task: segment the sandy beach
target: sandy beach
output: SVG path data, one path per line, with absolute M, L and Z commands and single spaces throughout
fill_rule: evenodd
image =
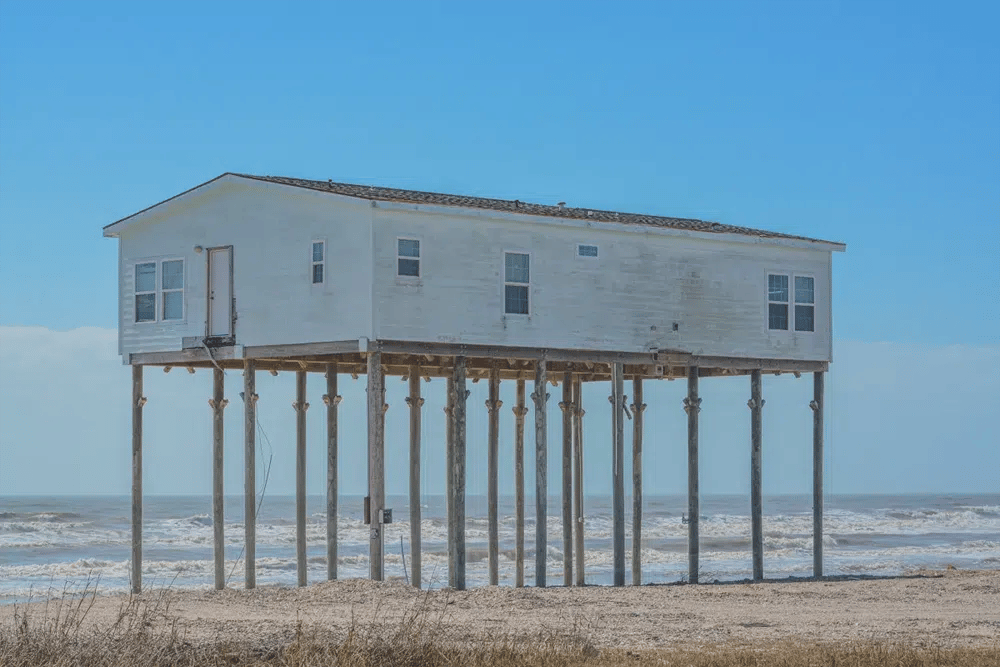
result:
M 140 601 L 155 610 L 156 623 L 175 627 L 187 642 L 251 642 L 262 646 L 290 640 L 298 627 L 335 636 L 345 635 L 351 627 L 395 627 L 413 613 L 430 622 L 440 637 L 460 642 L 487 634 L 516 637 L 573 636 L 601 648 L 650 649 L 682 645 L 764 644 L 785 640 L 835 644 L 874 641 L 925 647 L 1000 647 L 1000 571 L 955 571 L 923 571 L 895 578 L 832 578 L 820 581 L 805 580 L 611 588 L 482 588 L 461 592 L 445 589 L 421 593 L 396 580 L 383 583 L 355 580 L 316 583 L 305 588 L 263 587 L 253 590 L 195 591 L 149 590 Z M 112 624 L 130 596 L 98 594 L 86 615 L 86 623 L 99 627 Z M 16 606 L 0 607 L 0 627 L 10 627 Z M 45 602 L 17 606 L 36 618 L 46 613 Z M 58 607 L 50 602 L 47 609 L 50 614 Z

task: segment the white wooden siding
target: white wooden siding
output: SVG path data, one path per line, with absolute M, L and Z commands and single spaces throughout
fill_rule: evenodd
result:
M 829 251 L 599 230 L 435 214 L 387 208 L 375 208 L 375 302 L 379 307 L 375 336 L 382 339 L 621 351 L 680 350 L 701 355 L 826 360 L 830 352 Z M 767 273 L 809 274 L 816 277 L 816 332 L 776 332 L 767 330 Z M 503 297 L 503 254 L 506 250 L 531 253 L 530 316 L 505 316 Z M 422 277 L 416 284 L 406 285 L 394 281 L 395 238 L 410 235 L 422 237 Z M 600 257 L 581 262 L 576 253 L 580 243 L 600 246 Z
M 207 249 L 233 245 L 236 344 L 247 346 L 349 340 L 359 338 L 619 351 L 678 350 L 701 355 L 821 360 L 831 358 L 830 250 L 727 239 L 614 230 L 610 225 L 561 225 L 529 219 L 382 205 L 313 191 L 228 177 L 200 192 L 160 206 L 120 231 L 120 348 L 126 360 L 129 353 L 180 350 L 182 338 L 205 336 Z M 134 323 L 133 266 L 138 259 L 185 258 L 185 318 L 182 322 Z M 815 333 L 767 330 L 767 273 L 805 274 L 815 276 Z M 530 316 L 504 314 L 504 250 L 530 253 Z M 420 278 L 397 277 L 397 238 L 420 238 Z M 311 244 L 315 239 L 327 242 L 324 284 L 311 283 Z M 598 245 L 599 258 L 579 258 L 578 244 Z
M 370 284 L 370 204 L 366 202 L 332 204 L 325 195 L 271 185 L 234 183 L 220 183 L 201 195 L 163 206 L 156 217 L 125 228 L 121 233 L 120 329 L 122 354 L 179 350 L 183 337 L 204 337 L 206 332 L 208 248 L 233 245 L 236 343 L 244 346 L 356 339 L 371 334 Z M 180 322 L 135 323 L 133 291 L 135 261 L 169 256 L 185 258 L 185 319 Z M 327 240 L 325 279 L 323 285 L 312 285 L 310 269 L 311 241 L 320 238 Z M 194 246 L 202 246 L 203 252 L 195 253 Z

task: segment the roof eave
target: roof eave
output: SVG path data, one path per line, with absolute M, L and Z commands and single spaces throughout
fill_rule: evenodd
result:
M 183 199 L 187 197 L 196 191 L 217 182 L 227 177 L 239 177 L 239 175 L 230 172 L 226 172 L 218 176 L 164 200 L 152 205 L 109 224 L 103 227 L 102 232 L 103 236 L 107 238 L 115 238 L 119 237 L 121 230 L 130 224 L 136 222 L 147 214 L 161 206 L 171 202 Z

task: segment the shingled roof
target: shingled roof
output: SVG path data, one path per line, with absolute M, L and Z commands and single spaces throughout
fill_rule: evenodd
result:
M 724 234 L 735 234 L 762 238 L 789 239 L 842 245 L 836 242 L 693 219 L 609 211 L 596 209 L 555 206 L 507 200 L 343 183 L 276 176 L 264 176 L 245 174 L 232 174 L 245 178 L 375 201 L 396 202 L 490 210 L 549 217 L 647 226 Z

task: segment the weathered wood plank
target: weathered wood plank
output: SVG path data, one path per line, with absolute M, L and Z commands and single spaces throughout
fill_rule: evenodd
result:
M 243 399 L 244 407 L 244 470 L 245 564 L 245 588 L 249 590 L 255 588 L 256 582 L 255 550 L 256 544 L 256 410 L 258 397 L 255 390 L 256 371 L 255 362 L 251 359 L 245 362 Z
M 573 433 L 575 410 L 573 399 L 573 393 L 574 381 L 572 373 L 568 372 L 563 374 L 562 400 L 559 405 L 562 411 L 562 517 L 563 539 L 564 585 L 568 587 L 573 585 L 573 500 L 572 496 L 573 478 L 572 462 L 573 452 Z
M 242 365 L 241 348 L 237 346 L 223 346 L 212 348 L 211 355 L 203 348 L 186 349 L 174 351 L 139 353 L 130 353 L 128 362 L 133 365 L 173 365 L 182 366 L 189 362 L 204 362 L 211 365 L 212 360 L 219 361 L 240 360 L 239 365 Z
M 574 553 L 576 559 L 575 582 L 577 586 L 585 586 L 585 572 L 584 565 L 585 561 L 584 508 L 584 499 L 583 418 L 585 412 L 582 405 L 582 383 L 578 376 L 574 382 L 574 515 L 575 521 L 574 536 L 575 540 Z
M 420 482 L 421 460 L 421 409 L 425 401 L 421 396 L 421 379 L 419 366 L 410 366 L 409 380 L 409 395 L 406 400 L 410 410 L 410 452 L 409 483 L 411 574 L 412 584 L 418 589 L 422 587 L 421 507 L 420 502 L 421 486 Z
M 469 392 L 466 387 L 466 369 L 464 356 L 455 359 L 454 431 L 453 507 L 453 522 L 452 530 L 455 567 L 454 586 L 455 590 L 465 590 L 466 568 L 465 530 L 466 454 L 467 424 L 467 400 Z
M 546 359 L 542 358 L 536 362 L 534 388 L 532 396 L 535 406 L 536 475 L 536 528 L 535 551 L 535 567 L 536 587 L 546 587 L 547 525 L 547 416 L 546 405 L 549 395 L 546 390 L 547 376 Z
M 213 370 L 213 398 L 210 402 L 213 410 L 213 526 L 214 580 L 216 591 L 225 587 L 224 506 L 224 421 L 223 414 L 227 402 L 224 397 L 224 371 L 217 368 Z
M 306 399 L 306 391 L 307 373 L 299 370 L 296 374 L 296 400 L 293 406 L 296 412 L 296 543 L 297 565 L 297 585 L 301 587 L 306 586 L 307 582 L 306 533 L 306 413 L 308 406 Z
M 701 400 L 698 395 L 699 368 L 695 367 L 688 367 L 688 394 L 684 401 L 684 408 L 688 416 L 688 581 L 693 584 L 698 583 L 699 575 L 699 521 L 700 517 L 698 456 L 699 434 L 699 413 L 701 409 Z
M 446 381 L 446 403 L 444 410 L 446 417 L 445 431 L 446 439 L 446 464 L 445 479 L 446 487 L 445 500 L 446 504 L 448 569 L 449 586 L 454 588 L 456 584 L 456 553 L 451 546 L 455 540 L 455 536 L 452 531 L 455 524 L 454 491 L 454 469 L 455 465 L 454 422 L 455 388 L 454 368 Z
M 284 358 L 305 356 L 356 353 L 360 351 L 358 340 L 349 340 L 345 341 L 335 341 L 291 344 L 255 346 L 249 346 L 244 349 L 244 358 Z
M 141 594 L 142 572 L 142 556 L 143 484 L 142 457 L 143 431 L 143 407 L 146 401 L 143 395 L 143 367 L 139 365 L 132 365 L 132 479 L 131 528 L 132 536 L 131 559 L 131 589 L 133 594 Z
M 327 409 L 327 518 L 326 532 L 327 554 L 327 580 L 335 580 L 338 576 L 338 532 L 339 510 L 339 466 L 338 461 L 339 451 L 339 404 L 343 398 L 338 394 L 338 381 L 339 367 L 335 361 L 326 365 L 327 392 L 324 398 Z
M 815 372 L 814 377 L 814 397 L 810 405 L 813 411 L 813 568 L 815 577 L 823 577 L 823 473 L 824 419 L 823 415 L 824 403 L 824 372 Z
M 481 345 L 383 340 L 379 342 L 382 352 L 402 354 L 429 354 L 448 357 L 463 356 L 470 358 L 480 358 L 515 359 L 537 361 L 543 359 L 550 362 L 560 362 L 573 361 L 577 362 L 643 364 L 651 365 L 667 363 L 683 366 L 691 356 L 687 353 L 675 351 L 641 352 L 631 352 L 571 349 L 531 348 L 526 347 Z
M 764 403 L 762 396 L 762 373 L 758 370 L 751 372 L 751 396 L 749 403 L 751 414 L 751 532 L 753 580 L 759 581 L 763 579 L 762 471 L 761 467 L 762 459 L 762 410 Z
M 498 486 L 499 450 L 499 412 L 503 402 L 499 399 L 500 389 L 499 369 L 494 366 L 490 373 L 489 390 L 489 398 L 486 403 L 489 414 L 488 441 L 488 555 L 489 580 L 490 585 L 499 585 L 499 490 Z
M 382 581 L 384 577 L 384 535 L 383 512 L 385 508 L 384 473 L 384 433 L 385 387 L 381 361 L 381 352 L 376 351 L 369 353 L 368 360 L 367 393 L 370 515 L 370 580 Z
M 613 550 L 613 580 L 615 586 L 624 586 L 625 580 L 625 506 L 624 483 L 624 411 L 625 399 L 623 391 L 623 370 L 620 363 L 613 364 L 611 406 L 612 414 L 613 502 L 613 530 L 612 534 Z
M 643 505 L 642 460 L 643 438 L 643 414 L 647 406 L 643 401 L 643 378 L 633 378 L 633 403 L 631 407 L 633 415 L 633 506 L 632 529 L 632 557 L 631 568 L 633 585 L 641 585 L 642 577 L 641 542 Z
M 515 558 L 516 562 L 515 587 L 524 587 L 525 563 L 525 551 L 524 534 L 525 512 L 524 477 L 524 438 L 525 418 L 527 411 L 525 404 L 525 397 L 526 391 L 524 379 L 516 379 L 516 404 L 513 410 L 515 417 L 514 459 L 515 499 Z
M 687 362 L 691 365 L 696 366 L 703 371 L 718 369 L 751 371 L 755 370 L 793 372 L 810 372 L 827 370 L 829 364 L 825 361 L 813 361 L 753 358 L 701 356 L 692 355 Z

